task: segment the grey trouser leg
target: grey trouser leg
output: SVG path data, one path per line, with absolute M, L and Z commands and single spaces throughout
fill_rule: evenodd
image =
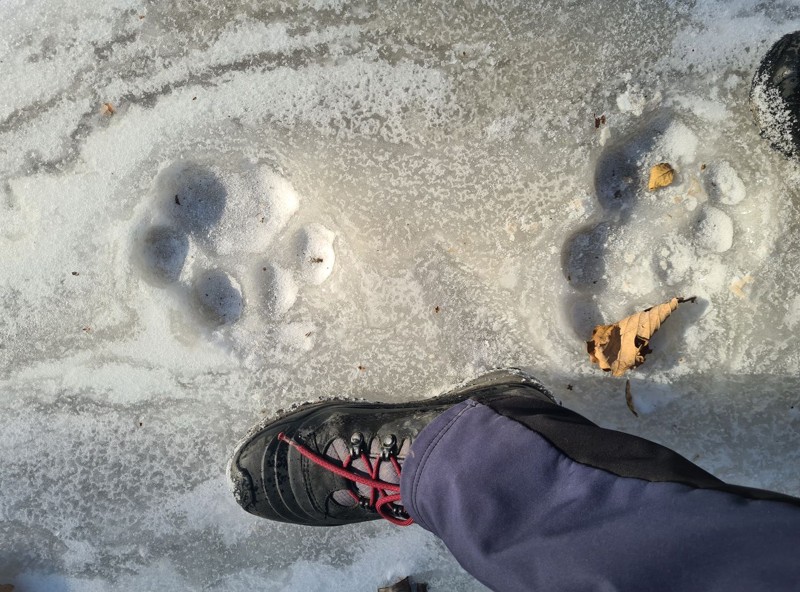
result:
M 458 404 L 437 418 L 419 434 L 403 467 L 400 490 L 405 508 L 418 524 L 440 537 L 465 569 L 495 591 L 562 591 L 743 592 L 800 590 L 800 500 L 771 492 L 727 485 L 667 448 L 637 437 L 598 427 L 579 415 L 539 398 L 515 395 L 486 405 L 471 400 Z

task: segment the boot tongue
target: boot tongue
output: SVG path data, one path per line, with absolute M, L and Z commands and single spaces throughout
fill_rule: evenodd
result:
M 399 484 L 400 476 L 391 460 L 382 459 L 381 443 L 378 438 L 371 438 L 368 455 L 369 466 L 362 455 L 351 460 L 350 466 L 354 471 L 367 477 L 372 477 L 372 473 L 377 462 L 379 464 L 376 478 L 387 483 Z M 360 497 L 369 499 L 371 495 L 371 487 L 362 484 L 350 482 L 342 479 L 343 488 L 334 492 L 332 498 L 339 504 L 346 507 L 350 507 L 358 504 L 350 492 L 355 491 Z M 341 438 L 337 438 L 330 444 L 325 452 L 325 456 L 343 463 L 350 455 L 350 448 L 347 442 Z M 395 456 L 401 468 L 410 448 L 410 440 L 403 440 Z

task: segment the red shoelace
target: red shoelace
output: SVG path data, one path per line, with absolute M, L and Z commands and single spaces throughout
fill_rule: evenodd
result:
M 384 460 L 380 455 L 373 465 L 368 455 L 362 451 L 359 457 L 364 463 L 369 477 L 356 473 L 352 467 L 353 455 L 348 455 L 340 466 L 330 461 L 289 437 L 282 432 L 278 436 L 279 440 L 286 443 L 294 448 L 303 456 L 315 464 L 346 479 L 371 488 L 368 504 L 383 518 L 392 523 L 399 526 L 407 526 L 413 524 L 413 518 L 398 518 L 391 513 L 391 508 L 401 505 L 400 485 L 386 482 L 377 478 L 379 473 L 380 465 Z M 390 455 L 388 459 L 392 464 L 399 478 L 402 468 L 394 455 Z M 348 489 L 348 492 L 356 502 L 362 503 L 362 499 L 355 491 Z

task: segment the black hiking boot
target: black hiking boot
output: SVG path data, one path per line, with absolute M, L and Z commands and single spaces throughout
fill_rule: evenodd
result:
M 753 78 L 750 95 L 750 106 L 762 136 L 770 142 L 773 147 L 790 157 L 800 155 L 800 31 L 786 35 L 776 42 L 763 58 Z
M 333 526 L 384 518 L 397 525 L 410 525 L 413 520 L 405 513 L 400 497 L 400 473 L 411 444 L 421 430 L 446 409 L 469 398 L 484 402 L 511 395 L 535 396 L 553 402 L 553 398 L 536 379 L 519 370 L 499 370 L 483 376 L 441 396 L 411 403 L 388 404 L 335 400 L 306 404 L 289 413 L 255 427 L 236 448 L 227 469 L 236 501 L 248 512 L 272 520 L 314 526 Z

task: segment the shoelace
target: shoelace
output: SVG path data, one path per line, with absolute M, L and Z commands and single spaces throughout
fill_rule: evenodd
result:
M 348 455 L 340 467 L 281 432 L 278 436 L 278 440 L 286 443 L 294 448 L 303 456 L 315 464 L 344 478 L 371 488 L 368 506 L 373 508 L 381 517 L 398 526 L 407 526 L 413 524 L 413 518 L 399 518 L 392 514 L 392 508 L 396 509 L 401 506 L 400 485 L 386 482 L 377 478 L 381 463 L 384 459 L 380 455 L 376 460 L 374 467 L 367 453 L 362 451 L 359 457 L 364 463 L 370 478 L 355 473 L 351 466 L 354 459 L 352 454 Z M 401 472 L 401 466 L 394 455 L 389 455 L 388 459 L 392 464 L 399 478 Z M 364 505 L 362 499 L 355 491 L 347 490 L 357 503 Z

